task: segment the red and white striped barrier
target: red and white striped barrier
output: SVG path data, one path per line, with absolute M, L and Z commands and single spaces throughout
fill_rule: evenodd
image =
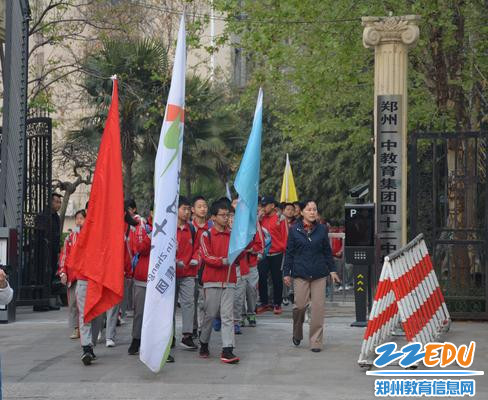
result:
M 419 342 L 424 344 L 437 340 L 441 334 L 449 330 L 450 318 L 422 233 L 403 248 L 385 257 L 384 262 L 364 337 L 358 362 L 362 366 L 368 366 L 372 364 L 375 348 L 385 342 L 389 341 L 393 331 L 401 325 L 409 342 Z

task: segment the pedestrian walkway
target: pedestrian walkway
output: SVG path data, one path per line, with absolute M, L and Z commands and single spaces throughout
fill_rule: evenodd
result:
M 258 316 L 258 328 L 244 327 L 242 335 L 237 336 L 236 352 L 242 360 L 238 365 L 224 365 L 219 361 L 220 335 L 214 333 L 210 344 L 211 358 L 207 360 L 198 358 L 197 353 L 179 349 L 175 353 L 176 363 L 166 365 L 159 375 L 152 374 L 136 357 L 126 355 L 130 340 L 131 319 L 118 329 L 117 346 L 109 349 L 102 343 L 95 348 L 98 359 L 91 367 L 84 367 L 80 361 L 79 341 L 70 340 L 66 309 L 43 313 L 33 313 L 25 308 L 18 309 L 18 322 L 0 326 L 0 351 L 2 355 L 2 366 L 4 399 L 177 399 L 186 400 L 227 399 L 231 400 L 250 399 L 284 400 L 299 399 L 373 399 L 374 378 L 366 375 L 357 365 L 362 336 L 364 332 L 363 328 L 350 328 L 354 310 L 350 305 L 329 304 L 326 310 L 325 347 L 322 353 L 312 353 L 307 348 L 307 339 L 298 349 L 291 344 L 291 306 L 286 307 L 281 317 L 268 313 Z M 477 340 L 476 356 L 472 369 L 488 371 L 488 358 L 487 323 L 467 322 L 454 322 L 446 340 L 459 344 Z M 477 380 L 477 399 L 488 399 L 488 379 L 481 375 Z M 181 324 L 178 314 L 177 325 Z

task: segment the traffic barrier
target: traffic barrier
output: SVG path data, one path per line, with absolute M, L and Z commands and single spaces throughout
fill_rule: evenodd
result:
M 405 333 L 408 342 L 419 342 L 424 344 L 435 341 L 450 328 L 450 318 L 422 233 L 401 249 L 385 257 L 384 262 L 364 337 L 358 362 L 360 366 L 371 366 L 375 348 L 391 338 L 393 331 L 401 327 Z

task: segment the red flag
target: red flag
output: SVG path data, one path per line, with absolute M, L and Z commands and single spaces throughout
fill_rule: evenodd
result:
M 80 233 L 77 244 L 71 252 L 70 263 L 77 272 L 87 278 L 88 283 L 84 314 L 85 321 L 88 322 L 99 315 L 122 301 L 124 289 L 124 221 L 122 167 L 118 103 L 118 92 L 117 79 L 113 79 L 113 87 L 112 100 L 100 145 L 89 202 L 89 208 L 84 226 Z

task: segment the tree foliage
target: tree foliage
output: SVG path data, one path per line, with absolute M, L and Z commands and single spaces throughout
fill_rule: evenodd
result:
M 156 41 L 147 39 L 128 40 L 124 39 L 114 39 L 105 41 L 100 51 L 88 57 L 85 66 L 87 73 L 85 83 L 86 90 L 89 96 L 89 100 L 95 108 L 96 112 L 84 130 L 85 134 L 102 131 L 106 113 L 110 102 L 112 90 L 112 83 L 109 78 L 115 72 L 120 82 L 119 102 L 122 152 L 124 168 L 124 190 L 126 197 L 132 197 L 133 179 L 132 167 L 137 155 L 148 157 L 157 147 L 159 130 L 166 99 L 168 94 L 170 79 L 168 69 L 167 54 L 163 45 Z
M 89 56 L 84 68 L 87 73 L 85 84 L 89 102 L 96 112 L 93 116 L 85 120 L 85 127 L 78 135 L 100 136 L 111 95 L 112 85 L 108 77 L 116 71 L 120 82 L 119 103 L 124 171 L 124 191 L 126 197 L 136 197 L 141 209 L 148 210 L 153 203 L 153 192 L 154 161 L 160 137 L 160 131 L 170 85 L 170 76 L 165 47 L 158 42 L 147 39 L 128 40 L 124 39 L 112 39 L 105 41 L 100 51 Z M 185 131 L 182 170 L 182 193 L 192 196 L 192 187 L 202 180 L 216 179 L 218 183 L 211 185 L 220 195 L 224 194 L 223 185 L 233 171 L 233 154 L 229 147 L 240 140 L 240 136 L 235 136 L 234 119 L 226 102 L 227 96 L 224 90 L 196 76 L 189 76 L 186 83 L 185 116 Z
M 186 88 L 185 119 L 185 130 L 182 167 L 184 187 L 183 192 L 188 196 L 192 196 L 192 185 L 196 184 L 199 179 L 212 178 L 218 180 L 216 187 L 220 187 L 223 196 L 225 184 L 230 178 L 235 169 L 234 157 L 236 148 L 242 143 L 242 136 L 237 130 L 237 122 L 232 110 L 228 105 L 229 97 L 225 88 L 195 76 L 187 78 Z
M 228 39 L 239 38 L 235 45 L 241 47 L 251 68 L 248 88 L 242 99 L 243 106 L 251 107 L 257 87 L 264 86 L 266 111 L 270 118 L 265 134 L 263 150 L 262 188 L 277 195 L 284 163 L 285 148 L 289 152 L 298 190 L 302 196 L 315 196 L 327 217 L 338 217 L 342 215 L 342 206 L 349 188 L 370 178 L 373 94 L 374 53 L 362 47 L 361 15 L 387 15 L 390 11 L 395 15 L 420 14 L 422 18 L 420 24 L 421 40 L 409 53 L 410 66 L 408 83 L 409 97 L 409 129 L 451 127 L 469 129 L 478 127 L 483 107 L 483 88 L 486 88 L 488 71 L 486 17 L 488 10 L 486 2 L 480 1 L 427 0 L 411 1 L 337 1 L 287 0 L 279 1 L 215 0 L 216 7 L 228 14 Z

